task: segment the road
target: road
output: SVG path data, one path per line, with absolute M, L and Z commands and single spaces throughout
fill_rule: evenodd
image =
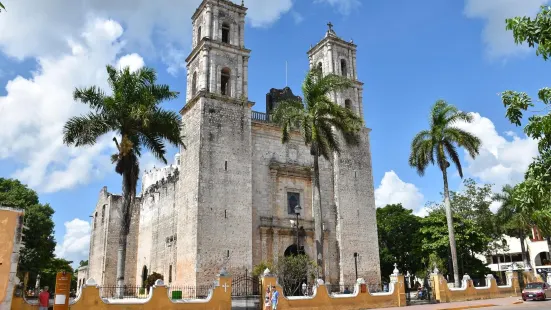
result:
M 542 309 L 551 309 L 551 299 L 547 299 L 546 301 L 529 301 L 518 304 L 504 306 L 490 307 L 484 309 L 500 310 L 502 309 L 513 310 L 521 310 Z

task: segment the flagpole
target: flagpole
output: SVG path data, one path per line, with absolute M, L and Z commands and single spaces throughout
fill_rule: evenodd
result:
M 286 62 L 285 71 L 286 87 L 288 86 L 288 71 L 287 60 Z

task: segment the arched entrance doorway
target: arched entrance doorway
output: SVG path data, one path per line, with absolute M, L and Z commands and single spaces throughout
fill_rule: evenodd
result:
M 142 286 L 145 287 L 145 283 L 147 279 L 148 275 L 148 270 L 146 266 L 144 265 L 142 269 L 142 277 L 141 275 L 142 281 Z
M 288 247 L 287 248 L 284 253 L 284 257 L 286 257 L 296 255 L 305 255 L 305 253 L 304 246 L 297 247 L 297 245 L 295 244 L 293 244 Z

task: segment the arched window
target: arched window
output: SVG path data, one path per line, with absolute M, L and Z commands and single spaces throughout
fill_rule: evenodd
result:
M 170 265 L 169 268 L 169 283 L 172 283 L 172 265 Z
M 202 30 L 201 25 L 199 28 L 198 26 L 197 33 L 197 44 L 199 44 L 200 40 L 201 42 L 202 36 Z
M 225 43 L 230 43 L 230 25 L 227 23 L 223 23 L 222 28 L 222 42 Z
M 345 102 L 345 108 L 350 109 L 348 110 L 352 110 L 353 106 L 352 108 L 352 101 L 350 99 L 346 99 Z
M 319 62 L 318 64 L 318 68 L 323 74 L 323 69 L 322 62 Z
M 341 72 L 342 76 L 347 76 L 347 64 L 345 59 L 341 59 L 340 66 L 341 64 Z
M 106 205 L 103 205 L 102 210 L 102 218 L 101 222 L 104 223 L 105 215 L 105 213 Z
M 192 78 L 192 96 L 195 96 L 197 91 L 197 72 L 194 72 Z
M 93 226 L 94 230 L 95 229 L 97 225 L 97 212 L 95 212 Z
M 231 94 L 230 82 L 231 70 L 228 68 L 224 68 L 221 72 L 221 94 L 223 95 L 230 96 Z

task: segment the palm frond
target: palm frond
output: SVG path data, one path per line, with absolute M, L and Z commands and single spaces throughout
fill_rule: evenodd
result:
M 85 145 L 92 145 L 96 143 L 98 138 L 103 135 L 114 129 L 104 115 L 91 112 L 85 116 L 71 117 L 65 125 L 63 129 L 63 142 L 68 145 L 82 146 Z
M 79 101 L 86 104 L 97 112 L 99 112 L 105 108 L 105 104 L 104 100 L 106 97 L 104 92 L 99 88 L 95 86 L 85 88 L 76 88 L 73 94 L 73 98 L 75 101 Z
M 463 173 L 461 164 L 458 152 L 453 144 L 446 140 L 443 142 L 445 149 L 449 156 L 452 161 L 456 167 L 457 170 L 461 178 L 463 178 Z
M 469 155 L 474 159 L 479 153 L 481 142 L 479 138 L 472 134 L 468 132 L 458 128 L 454 127 L 446 127 L 444 130 L 444 138 L 452 143 L 456 143 L 458 146 L 462 147 L 468 151 Z

